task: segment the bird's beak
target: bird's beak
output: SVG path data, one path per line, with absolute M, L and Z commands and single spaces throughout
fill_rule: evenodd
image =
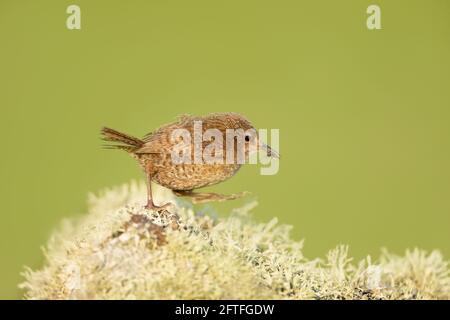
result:
M 261 143 L 260 146 L 261 150 L 263 150 L 269 158 L 270 157 L 279 159 L 280 157 L 280 155 L 274 150 L 269 146 L 263 143 Z

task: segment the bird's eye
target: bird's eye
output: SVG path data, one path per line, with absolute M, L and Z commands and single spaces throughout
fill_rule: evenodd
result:
M 250 141 L 250 136 L 248 135 L 245 136 L 245 141 L 248 142 Z

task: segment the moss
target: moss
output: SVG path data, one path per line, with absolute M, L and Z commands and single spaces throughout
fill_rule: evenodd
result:
M 160 214 L 144 210 L 139 200 L 145 198 L 145 188 L 143 184 L 133 183 L 104 191 L 100 196 L 90 195 L 88 214 L 80 219 L 64 221 L 59 231 L 52 236 L 45 250 L 46 263 L 42 269 L 35 271 L 28 269 L 24 272 L 25 282 L 19 286 L 25 290 L 25 298 L 30 299 L 382 299 L 450 299 L 450 283 L 449 265 L 437 250 L 430 253 L 415 249 L 400 257 L 383 250 L 380 258 L 374 263 L 369 257 L 355 264 L 350 257 L 346 246 L 339 246 L 329 252 L 325 259 L 307 260 L 302 253 L 302 242 L 292 240 L 289 235 L 290 226 L 278 224 L 276 218 L 266 223 L 258 223 L 251 219 L 249 212 L 257 204 L 253 202 L 235 211 L 228 217 L 218 218 L 200 214 L 179 200 L 175 199 L 170 191 L 161 188 L 157 189 L 156 197 L 162 201 L 171 201 L 175 203 L 174 214 Z

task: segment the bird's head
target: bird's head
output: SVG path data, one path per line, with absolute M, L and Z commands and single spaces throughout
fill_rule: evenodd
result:
M 245 145 L 245 156 L 247 161 L 249 155 L 255 152 L 261 151 L 269 157 L 279 159 L 279 153 L 263 142 L 260 138 L 258 132 L 251 122 L 241 115 L 236 113 L 217 113 L 209 115 L 210 120 L 206 122 L 212 125 L 216 125 L 226 138 L 227 134 L 227 129 L 231 129 L 235 134 L 234 140 L 235 152 L 239 146 L 239 140 Z

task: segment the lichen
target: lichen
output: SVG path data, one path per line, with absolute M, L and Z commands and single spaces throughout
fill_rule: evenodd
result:
M 250 212 L 257 204 L 252 202 L 224 217 L 203 214 L 195 210 L 186 202 L 176 199 L 169 190 L 157 188 L 154 196 L 162 202 L 169 201 L 173 202 L 172 214 L 152 212 L 143 209 L 140 200 L 145 199 L 145 185 L 138 183 L 132 183 L 105 191 L 98 195 L 90 195 L 88 213 L 81 218 L 64 221 L 58 231 L 54 233 L 44 251 L 46 264 L 39 270 L 28 269 L 24 272 L 25 282 L 19 286 L 25 290 L 25 299 L 450 299 L 450 277 L 449 264 L 438 251 L 427 252 L 417 249 L 409 250 L 402 256 L 396 256 L 384 250 L 375 262 L 369 257 L 355 264 L 348 254 L 348 247 L 341 245 L 330 251 L 324 259 L 306 259 L 302 253 L 303 242 L 292 240 L 289 234 L 291 227 L 278 224 L 276 217 L 265 223 L 259 223 L 252 219 Z

